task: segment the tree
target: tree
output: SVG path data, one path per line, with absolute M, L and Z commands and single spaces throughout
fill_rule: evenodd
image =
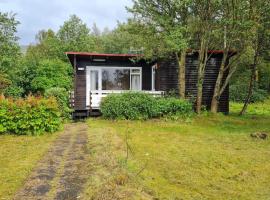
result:
M 248 14 L 249 6 L 248 2 L 244 0 L 237 0 L 227 1 L 223 0 L 220 9 L 220 18 L 217 19 L 218 25 L 217 31 L 218 31 L 217 37 L 219 38 L 219 44 L 224 47 L 219 48 L 223 50 L 223 55 L 221 64 L 215 86 L 211 104 L 211 113 L 217 113 L 218 109 L 219 100 L 222 94 L 227 87 L 230 80 L 232 76 L 236 70 L 238 66 L 236 63 L 246 51 L 250 35 L 249 31 L 251 27 L 251 24 L 248 18 Z M 231 58 L 230 62 L 227 61 Z M 231 56 L 236 55 L 233 57 Z
M 93 23 L 92 30 L 92 34 L 97 37 L 101 35 L 101 32 L 99 28 L 98 28 L 96 23 Z
M 36 43 L 35 45 L 31 45 L 27 48 L 26 55 L 25 54 L 26 59 L 32 62 L 36 62 L 36 63 L 43 59 L 56 59 L 56 58 L 60 59 L 64 61 L 68 61 L 64 53 L 64 45 L 56 35 L 56 34 L 53 30 L 50 29 L 46 30 L 40 30 L 36 36 Z
M 20 56 L 20 49 L 18 43 L 18 39 L 19 39 L 16 35 L 17 31 L 17 27 L 19 23 L 15 18 L 16 15 L 12 13 L 4 13 L 0 12 L 0 73 L 5 73 L 9 75 L 10 77 L 12 71 L 13 71 Z
M 63 25 L 60 28 L 57 34 L 58 39 L 59 38 L 63 45 L 63 51 L 92 51 L 94 48 L 94 40 L 91 34 L 90 35 L 90 30 L 87 26 L 80 18 L 75 15 L 71 15 L 69 19 L 70 20 L 65 21 Z
M 72 69 L 69 64 L 66 63 L 60 60 L 53 59 L 55 60 L 44 60 L 40 62 L 37 66 L 36 73 L 35 71 L 35 76 L 31 81 L 31 85 L 32 91 L 37 92 L 39 92 L 43 94 L 46 90 L 55 87 L 64 88 L 68 91 L 71 89 L 72 85 L 72 78 L 71 73 L 72 75 Z
M 208 52 L 209 49 L 213 48 L 215 43 L 213 39 L 215 32 L 217 24 L 217 20 L 219 16 L 219 9 L 221 5 L 221 1 L 203 0 L 194 0 L 190 8 L 193 16 L 192 21 L 193 26 L 195 30 L 192 31 L 198 41 L 198 45 L 193 45 L 199 49 L 198 68 L 197 84 L 196 107 L 196 112 L 199 114 L 201 111 L 202 106 L 203 86 L 205 70 L 208 60 L 211 56 Z
M 269 41 L 270 32 L 269 34 L 270 26 L 269 22 L 270 18 L 270 14 L 269 16 L 270 8 L 270 2 L 261 0 L 256 1 L 252 0 L 249 0 L 250 7 L 249 12 L 249 17 L 251 21 L 252 19 L 253 25 L 251 32 L 252 36 L 253 36 L 251 40 L 252 42 L 252 47 L 254 51 L 253 62 L 251 65 L 251 74 L 248 93 L 243 107 L 240 113 L 240 115 L 242 115 L 246 112 L 248 105 L 250 102 L 253 92 L 256 80 L 257 72 L 257 68 L 260 61 L 260 56 L 261 56 L 265 53 L 266 49 L 264 49 L 266 43 L 270 44 L 269 43 L 268 39 Z
M 178 61 L 179 69 L 179 91 L 180 97 L 185 98 L 185 63 L 186 53 L 188 46 L 189 42 L 188 25 L 188 20 L 190 16 L 189 9 L 190 5 L 192 1 L 188 0 L 166 0 L 162 1 L 150 0 L 133 0 L 134 6 L 128 9 L 129 12 L 133 13 L 134 17 L 134 20 L 148 30 L 142 32 L 147 32 L 152 34 L 150 37 L 145 35 L 143 36 L 148 38 L 145 43 L 153 43 L 153 40 L 149 39 L 152 37 L 155 38 L 159 38 L 154 45 L 162 47 L 162 51 L 157 51 L 152 55 L 159 57 L 164 57 L 164 55 L 173 54 L 175 55 Z M 146 47 L 151 45 L 147 44 Z M 153 52 L 151 49 L 150 52 Z

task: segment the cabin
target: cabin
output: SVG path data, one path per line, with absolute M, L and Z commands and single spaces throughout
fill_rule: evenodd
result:
M 149 62 L 143 59 L 138 59 L 141 55 L 133 54 L 104 54 L 81 52 L 66 52 L 74 70 L 74 92 L 71 93 L 71 105 L 74 110 L 73 117 L 78 118 L 91 116 L 99 114 L 101 100 L 108 95 L 114 93 L 120 93 L 128 91 L 138 91 L 147 93 L 154 96 L 161 96 L 168 92 L 174 91 L 177 95 L 178 89 L 178 64 L 176 58 L 172 56 L 166 59 Z M 208 110 L 210 107 L 215 83 L 221 63 L 223 51 L 209 51 L 210 56 L 205 71 L 205 76 L 203 86 L 203 104 Z M 187 54 L 186 61 L 186 88 L 185 92 L 187 97 L 192 98 L 196 98 L 197 69 L 198 65 L 198 52 L 194 51 Z M 220 99 L 219 112 L 229 113 L 229 87 L 227 87 Z

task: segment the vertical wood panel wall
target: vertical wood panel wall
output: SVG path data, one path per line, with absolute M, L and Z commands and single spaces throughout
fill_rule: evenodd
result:
M 157 90 L 163 90 L 168 92 L 173 90 L 178 94 L 178 63 L 175 57 L 171 56 L 167 61 L 159 61 L 159 67 L 157 71 L 157 81 L 156 79 Z M 215 84 L 218 74 L 221 63 L 222 55 L 220 54 L 214 54 L 208 61 L 205 71 L 205 75 L 203 85 L 203 105 L 209 110 L 211 105 L 211 101 L 213 94 Z M 191 99 L 196 99 L 197 87 L 196 88 L 197 80 L 198 54 L 194 54 L 192 55 L 188 55 L 186 59 L 186 88 L 185 92 L 187 97 Z M 220 103 L 218 109 L 219 112 L 228 113 L 229 111 L 229 87 L 227 87 L 220 99 Z

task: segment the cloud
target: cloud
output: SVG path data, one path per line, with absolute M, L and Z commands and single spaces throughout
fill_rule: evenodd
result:
M 125 9 L 125 6 L 131 6 L 131 0 L 62 0 L 46 0 L 48 1 L 40 0 L 0 0 L 0 6 L 2 12 L 13 12 L 17 13 L 17 18 L 21 23 L 18 27 L 18 36 L 21 38 L 20 41 L 21 44 L 28 44 L 34 41 L 36 33 L 40 30 L 45 29 L 51 28 L 54 30 L 58 30 L 60 25 L 62 25 L 64 21 L 68 19 L 71 14 L 75 14 L 80 17 L 83 21 L 87 23 L 90 28 L 94 22 L 102 29 L 105 27 L 113 28 L 117 24 L 117 20 L 123 21 L 129 16 Z

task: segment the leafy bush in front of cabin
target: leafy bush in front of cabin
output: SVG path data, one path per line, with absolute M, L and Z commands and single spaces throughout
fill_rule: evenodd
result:
M 30 96 L 25 99 L 19 99 L 15 100 L 11 99 L 7 99 L 3 97 L 0 98 L 0 133 L 7 133 L 19 135 L 38 135 L 42 134 L 46 132 L 52 132 L 57 131 L 60 127 L 62 121 L 61 118 L 61 113 L 58 106 L 57 101 L 53 98 L 46 99 L 39 97 L 34 97 Z
M 130 92 L 130 93 L 117 94 L 113 94 L 109 95 L 105 98 L 103 100 L 101 103 L 101 112 L 105 118 L 110 119 L 128 119 L 132 120 L 141 119 L 146 119 L 151 118 L 157 116 L 158 112 L 155 99 L 151 96 L 143 93 L 135 93 Z
M 70 109 L 69 104 L 69 94 L 68 92 L 65 88 L 61 88 L 56 87 L 48 89 L 47 89 L 44 94 L 45 97 L 48 98 L 53 97 L 57 100 L 60 110 L 62 114 L 62 117 L 67 119 L 71 117 L 71 115 L 72 109 Z
M 156 118 L 166 116 L 179 115 L 183 116 L 193 112 L 192 109 L 192 105 L 188 101 L 174 98 L 156 98 L 148 94 L 136 92 L 128 92 L 130 93 L 116 94 L 112 94 L 103 99 L 101 103 L 101 112 L 104 118 L 109 119 L 119 119 L 138 120 L 142 119 L 144 120 L 152 118 Z
M 180 99 L 173 97 L 169 98 L 159 98 L 157 104 L 158 102 L 159 111 L 161 116 L 174 116 L 172 115 L 187 116 L 194 112 L 193 111 L 192 105 L 189 101 L 182 99 Z

